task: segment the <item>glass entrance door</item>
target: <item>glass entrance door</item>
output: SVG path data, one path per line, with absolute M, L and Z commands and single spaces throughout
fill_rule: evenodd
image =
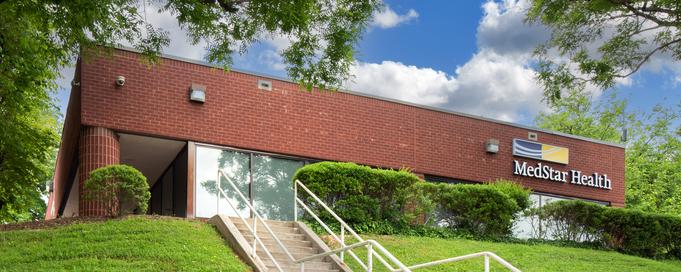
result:
M 293 220 L 294 206 L 292 178 L 296 170 L 304 165 L 304 161 L 252 153 L 201 146 L 196 146 L 195 189 L 196 217 L 210 218 L 218 213 L 230 216 L 237 216 L 237 212 L 245 217 L 251 216 L 246 204 L 237 194 L 233 187 L 229 185 L 228 180 L 233 181 L 239 190 L 248 200 L 263 218 L 277 220 Z M 225 193 L 230 201 L 238 207 L 236 212 L 222 196 L 218 205 L 217 188 L 218 184 Z M 216 182 L 218 169 L 225 173 L 220 182 Z
M 196 151 L 195 186 L 196 216 L 199 217 L 209 218 L 219 213 L 231 216 L 237 216 L 237 212 L 244 217 L 249 217 L 250 213 L 247 207 L 246 202 L 241 199 L 233 188 L 226 179 L 233 181 L 238 189 L 246 198 L 250 198 L 250 155 L 246 153 L 237 152 L 197 146 Z M 220 187 L 226 194 L 228 199 L 237 207 L 236 211 L 229 205 L 224 197 L 221 197 L 218 205 L 217 198 L 218 193 L 217 186 L 218 168 L 225 174 L 219 182 Z
M 267 156 L 255 155 L 253 158 L 253 178 L 252 189 L 254 206 L 260 215 L 268 219 L 279 220 L 293 220 L 294 216 L 294 195 L 292 178 L 298 168 L 303 167 L 303 161 L 298 161 L 271 157 Z

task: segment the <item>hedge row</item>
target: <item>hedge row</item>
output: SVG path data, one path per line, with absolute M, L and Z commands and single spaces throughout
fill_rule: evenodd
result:
M 537 211 L 538 215 L 553 224 L 555 238 L 571 241 L 581 242 L 583 240 L 590 240 L 602 243 L 604 246 L 624 253 L 654 258 L 674 258 L 681 259 L 681 217 L 670 215 L 657 214 L 622 208 L 613 208 L 576 200 L 560 201 L 549 203 Z
M 406 170 L 399 171 L 376 169 L 351 163 L 321 162 L 308 165 L 298 170 L 293 179 L 300 180 L 334 210 L 342 218 L 348 223 L 362 229 L 368 226 L 385 226 L 386 222 L 400 227 L 404 224 L 422 222 L 429 226 L 443 226 L 484 236 L 505 236 L 509 234 L 516 214 L 529 206 L 529 191 L 515 184 L 508 182 L 498 182 L 482 185 L 433 184 L 419 181 L 418 177 Z M 326 220 L 335 221 L 311 200 L 304 201 Z M 303 192 L 299 196 L 306 196 Z
M 475 185 L 461 184 L 427 183 L 423 182 L 416 185 L 423 191 L 426 200 L 420 203 L 429 219 L 426 224 L 467 231 L 480 236 L 507 236 L 511 234 L 513 223 L 516 216 L 529 205 L 529 191 L 511 182 L 499 181 L 495 183 Z
M 406 170 L 395 171 L 391 170 L 376 169 L 351 163 L 321 162 L 307 165 L 299 169 L 294 176 L 292 180 L 300 180 L 313 192 L 328 205 L 344 220 L 350 224 L 364 224 L 372 222 L 380 222 L 384 221 L 396 223 L 404 223 L 409 219 L 405 213 L 409 188 L 419 181 L 418 177 Z M 321 207 L 317 207 L 314 202 L 307 198 L 306 203 L 325 219 L 332 221 L 329 214 L 325 213 Z M 308 196 L 303 193 L 299 193 L 300 198 Z
M 500 181 L 477 185 L 421 183 L 415 175 L 405 170 L 399 171 L 376 169 L 351 163 L 322 162 L 308 165 L 298 170 L 293 179 L 300 180 L 324 201 L 347 222 L 359 230 L 376 231 L 387 234 L 412 230 L 422 234 L 442 235 L 436 228 L 446 227 L 452 233 L 468 233 L 477 236 L 505 237 L 510 235 L 514 218 L 530 206 L 529 191 L 512 182 Z M 582 201 L 556 201 L 537 209 L 530 209 L 530 215 L 537 216 L 549 226 L 554 238 L 573 243 L 593 243 L 625 253 L 655 258 L 681 258 L 681 216 L 663 215 L 620 208 L 612 208 Z M 327 222 L 335 222 L 309 199 L 304 199 Z M 410 223 L 421 223 L 410 227 Z M 305 193 L 298 193 L 303 198 Z

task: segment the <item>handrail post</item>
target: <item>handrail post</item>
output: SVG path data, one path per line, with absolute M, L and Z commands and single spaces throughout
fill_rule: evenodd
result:
M 373 248 L 371 243 L 370 242 L 367 246 L 368 253 L 367 258 L 367 265 L 368 269 L 367 270 L 368 272 L 372 272 L 373 268 L 373 259 L 372 261 L 373 253 Z
M 296 199 L 298 198 L 297 195 L 297 186 L 298 180 L 294 180 L 294 196 L 293 201 L 294 207 L 294 222 L 297 222 L 298 220 L 297 203 Z
M 255 258 L 256 254 L 256 252 L 257 244 L 256 243 L 258 238 L 257 229 L 257 221 L 254 217 L 253 227 L 254 233 L 254 240 L 253 245 L 252 254 Z
M 341 247 L 345 247 L 345 241 L 344 243 L 345 237 L 345 228 L 342 224 L 341 226 L 340 235 L 341 243 Z M 341 261 L 344 261 L 344 252 L 340 252 L 340 257 Z
M 216 214 L 220 215 L 219 214 L 220 204 L 219 200 L 220 200 L 220 179 L 220 170 L 217 171 L 216 186 Z
M 489 272 L 490 268 L 490 264 L 489 257 L 488 255 L 484 255 L 484 270 L 485 272 Z

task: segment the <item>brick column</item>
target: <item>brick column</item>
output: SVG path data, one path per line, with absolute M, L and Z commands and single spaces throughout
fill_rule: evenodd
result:
M 91 127 L 83 126 L 80 133 L 79 154 L 80 166 L 78 175 L 80 196 L 79 201 L 79 216 L 106 216 L 108 212 L 106 208 L 108 203 L 101 201 L 84 199 L 84 181 L 88 178 L 91 171 L 103 166 L 120 163 L 120 148 L 118 138 L 112 130 L 100 127 Z M 115 209 L 118 203 L 114 202 Z

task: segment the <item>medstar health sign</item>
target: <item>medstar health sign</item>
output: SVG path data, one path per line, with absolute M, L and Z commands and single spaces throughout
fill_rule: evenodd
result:
M 590 175 L 586 175 L 577 170 L 563 171 L 557 170 L 549 165 L 538 163 L 533 166 L 525 162 L 514 160 L 514 175 L 530 177 L 558 182 L 567 183 L 584 186 L 610 190 L 612 189 L 612 183 L 606 174 L 594 173 Z M 513 139 L 513 155 L 516 156 L 557 163 L 568 165 L 569 160 L 569 149 L 564 147 L 560 147 L 518 139 Z

